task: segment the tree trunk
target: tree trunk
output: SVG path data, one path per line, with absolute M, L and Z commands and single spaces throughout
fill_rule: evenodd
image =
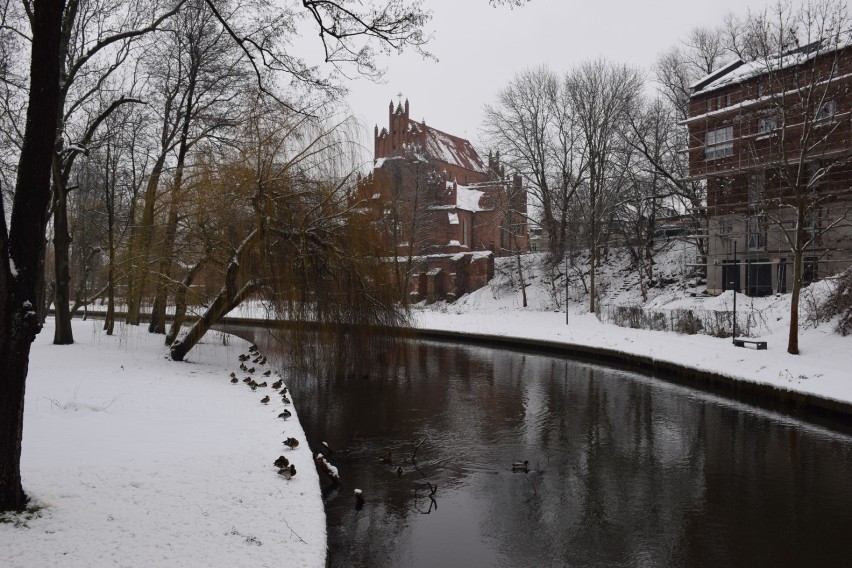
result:
M 175 293 L 175 314 L 169 331 L 166 337 L 165 343 L 168 347 L 175 341 L 185 320 L 187 308 L 187 295 L 190 288 L 195 277 L 207 261 L 212 251 L 208 249 L 202 257 L 188 272 Z
M 50 181 L 59 103 L 59 44 L 64 5 L 62 0 L 35 0 L 32 4 L 32 25 L 30 85 L 26 123 L 17 172 L 17 180 L 10 226 L 7 232 L 5 212 L 0 204 L 0 335 L 3 339 L 0 343 L 0 511 L 25 509 L 26 501 L 21 482 L 20 463 L 26 378 L 31 344 L 40 329 L 40 324 L 36 311 L 39 287 L 43 278 L 43 265 L 39 264 L 43 257 L 48 208 L 51 195 Z
M 790 319 L 787 353 L 799 355 L 798 339 L 799 317 L 799 308 L 800 292 L 802 287 L 803 271 L 804 250 L 803 243 L 805 242 L 804 221 L 804 214 L 800 207 L 798 217 L 796 231 L 795 244 L 793 251 L 793 262 L 794 268 L 791 296 Z
M 54 295 L 55 317 L 55 331 L 53 343 L 57 345 L 74 344 L 73 333 L 71 325 L 70 294 L 70 264 L 69 260 L 70 236 L 68 230 L 67 205 L 67 196 L 61 180 L 54 178 L 54 241 L 55 289 Z
M 156 291 L 151 311 L 151 317 L 148 329 L 149 333 L 165 334 L 166 311 L 169 285 L 171 273 L 173 250 L 172 243 L 176 234 L 178 218 L 177 194 L 173 193 L 167 225 L 162 247 Z
M 173 342 L 170 351 L 172 359 L 176 361 L 181 361 L 189 351 L 213 325 L 244 300 L 247 295 L 253 291 L 254 285 L 250 283 L 238 289 L 238 284 L 241 268 L 247 264 L 248 257 L 253 247 L 263 239 L 263 229 L 254 229 L 244 240 L 233 256 L 228 266 L 225 278 L 225 284 L 216 298 L 201 317 L 193 325 L 185 336 Z
M 146 185 L 142 214 L 138 229 L 131 234 L 130 259 L 131 267 L 128 273 L 127 308 L 126 320 L 128 324 L 135 325 L 140 324 L 141 303 L 147 274 L 147 266 L 153 233 L 154 218 L 157 195 L 157 191 L 167 155 L 169 149 L 163 149 L 152 169 L 151 174 Z

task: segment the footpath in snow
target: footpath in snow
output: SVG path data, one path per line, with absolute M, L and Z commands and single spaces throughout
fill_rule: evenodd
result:
M 102 334 L 103 321 L 74 321 L 75 345 L 52 346 L 53 323 L 51 318 L 33 346 L 27 385 L 22 464 L 23 487 L 39 510 L 0 521 L 0 563 L 4 568 L 129 566 L 219 567 L 230 566 L 323 567 L 326 553 L 325 520 L 318 477 L 295 408 L 287 421 L 277 418 L 286 406 L 271 388 L 252 390 L 242 382 L 231 384 L 229 374 L 233 371 L 242 379 L 238 358 L 249 346 L 241 339 L 212 332 L 190 352 L 187 363 L 169 361 L 161 337 L 132 326 L 118 326 L 113 337 Z M 280 455 L 285 455 L 298 471 L 292 479 L 281 477 L 272 462 Z M 293 451 L 281 444 L 287 436 L 302 441 Z M 272 400 L 267 406 L 259 402 L 266 393 Z M 255 364 L 257 381 L 265 368 Z

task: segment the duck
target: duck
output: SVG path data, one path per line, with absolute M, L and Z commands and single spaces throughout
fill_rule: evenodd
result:
M 279 391 L 279 393 L 280 395 L 285 396 L 288 394 L 288 390 L 286 386 Z
M 512 471 L 528 472 L 529 471 L 528 464 L 528 460 L 524 460 L 523 462 L 514 462 L 512 465 Z
M 249 359 L 250 356 L 246 354 L 240 354 L 238 358 L 241 362 L 243 362 Z
M 270 397 L 267 395 L 262 398 L 260 402 L 263 404 L 267 404 L 270 400 Z
M 294 465 L 290 463 L 290 466 L 286 468 L 280 468 L 278 474 L 288 479 L 289 479 L 296 475 L 296 469 Z
M 256 357 L 252 360 L 252 363 L 257 364 L 260 360 L 260 356 Z
M 251 367 L 251 368 L 246 369 L 246 372 L 250 373 L 248 374 L 253 374 L 255 371 L 256 370 L 255 367 Z
M 229 381 L 233 384 L 237 384 L 239 383 L 239 379 L 236 377 L 234 377 Z
M 278 415 L 278 418 L 285 419 L 289 419 L 292 415 L 290 411 L 286 409 L 284 409 L 284 411 Z
M 239 369 L 240 367 L 241 371 L 247 371 L 248 368 L 247 367 L 244 363 L 241 363 Z
M 268 370 L 263 373 L 263 376 L 268 377 L 270 376 L 272 372 L 271 370 Z
M 282 399 L 282 403 L 287 404 L 291 404 L 291 403 L 290 399 L 286 396 L 283 396 Z
M 252 344 L 248 349 L 250 353 L 253 352 L 258 352 L 258 347 L 256 344 Z
M 257 386 L 260 387 L 266 387 L 268 386 L 266 381 L 260 383 L 256 383 Z
M 252 378 L 247 376 L 241 381 L 244 383 L 248 384 L 252 382 Z
M 290 465 L 288 460 L 285 456 L 281 455 L 275 460 L 274 465 L 279 468 L 286 468 Z
M 278 390 L 282 388 L 283 382 L 282 380 L 279 380 L 271 384 L 271 388 Z
M 234 378 L 236 378 L 236 376 L 235 372 L 231 372 L 229 376 L 233 379 Z
M 292 449 L 294 449 L 298 447 L 300 442 L 296 439 L 291 437 L 289 437 L 282 443 Z
M 266 362 L 267 360 L 265 356 L 261 356 L 259 362 L 259 364 L 264 365 L 266 365 Z
M 401 466 L 398 466 L 399 467 L 395 470 L 399 478 L 400 477 L 403 475 L 403 470 Z

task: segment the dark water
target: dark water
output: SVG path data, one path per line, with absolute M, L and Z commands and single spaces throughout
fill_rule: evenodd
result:
M 324 488 L 332 567 L 656 566 L 852 566 L 852 437 L 848 434 L 636 374 L 548 356 L 429 342 L 407 344 L 400 357 L 391 357 L 382 370 L 361 378 L 294 376 L 288 380 L 313 451 L 325 440 L 335 451 L 330 460 L 341 470 L 342 486 Z M 367 501 L 358 511 L 352 489 L 363 489 Z M 529 473 L 512 471 L 512 462 L 529 460 Z M 393 463 L 380 463 L 388 451 Z M 260 332 L 247 334 L 258 342 Z

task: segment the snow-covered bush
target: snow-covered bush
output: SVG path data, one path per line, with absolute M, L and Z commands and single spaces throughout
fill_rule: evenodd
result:
M 844 272 L 837 278 L 835 288 L 829 295 L 823 307 L 823 317 L 827 320 L 839 316 L 836 325 L 836 331 L 842 335 L 846 336 L 852 333 L 852 269 Z

